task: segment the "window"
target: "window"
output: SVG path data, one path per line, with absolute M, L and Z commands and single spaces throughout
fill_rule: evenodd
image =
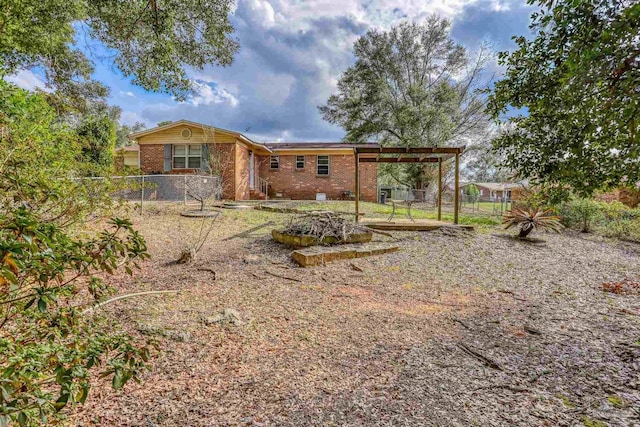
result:
M 304 169 L 305 165 L 305 156 L 301 155 L 303 156 L 296 156 L 296 169 Z
M 329 176 L 329 156 L 324 155 L 324 156 L 317 155 L 317 175 Z
M 201 144 L 179 144 L 173 146 L 173 169 L 183 169 L 187 168 L 192 169 L 199 169 L 201 165 L 202 148 Z
M 275 169 L 275 170 L 279 169 L 279 156 L 270 156 L 270 169 Z

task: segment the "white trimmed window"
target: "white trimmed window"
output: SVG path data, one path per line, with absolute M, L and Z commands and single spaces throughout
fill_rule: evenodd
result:
M 296 169 L 304 169 L 305 165 L 305 156 L 303 155 L 299 155 L 297 156 L 296 157 Z
M 270 169 L 275 170 L 279 169 L 279 156 L 270 156 Z
M 173 146 L 173 169 L 198 169 L 201 167 L 202 145 L 200 144 L 177 144 Z
M 327 155 L 318 155 L 317 158 L 317 175 L 326 176 L 330 175 L 329 174 L 330 165 L 329 160 L 329 156 Z

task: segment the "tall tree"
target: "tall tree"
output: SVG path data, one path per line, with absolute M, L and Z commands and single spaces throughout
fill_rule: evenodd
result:
M 131 145 L 131 140 L 129 140 L 128 135 L 142 130 L 146 127 L 144 123 L 140 122 L 137 122 L 132 125 L 120 124 L 116 131 L 116 147 L 122 147 L 126 146 Z
M 337 91 L 320 110 L 325 120 L 343 127 L 346 131 L 345 140 L 356 143 L 374 139 L 387 146 L 420 146 L 433 147 L 444 146 L 463 139 L 474 132 L 483 131 L 488 124 L 488 117 L 484 114 L 485 102 L 477 89 L 482 85 L 484 67 L 491 54 L 486 46 L 482 46 L 477 56 L 471 59 L 463 47 L 455 43 L 450 36 L 450 24 L 448 20 L 432 16 L 424 24 L 402 23 L 388 31 L 371 30 L 354 44 L 356 63 L 347 69 L 339 81 Z M 404 167 L 403 173 L 396 175 L 397 180 L 411 185 L 424 177 L 424 166 L 413 164 Z
M 44 69 L 49 83 L 55 87 L 73 92 L 84 80 L 88 80 L 93 70 L 92 64 L 85 55 L 73 46 L 78 27 L 86 30 L 91 37 L 101 42 L 115 55 L 111 58 L 124 75 L 133 77 L 133 82 L 148 90 L 168 92 L 183 99 L 191 85 L 184 67 L 202 68 L 207 64 L 229 65 L 238 49 L 237 41 L 229 37 L 233 29 L 228 18 L 234 0 L 127 0 L 121 1 L 99 0 L 0 0 L 0 75 L 37 66 Z
M 559 197 L 568 188 L 583 196 L 589 196 L 595 191 L 640 182 L 640 146 L 638 142 L 640 101 L 640 4 L 635 0 L 589 0 L 583 1 L 553 0 L 528 0 L 529 4 L 541 6 L 541 10 L 532 15 L 531 30 L 536 34 L 535 38 L 514 37 L 518 47 L 513 53 L 500 53 L 500 63 L 506 66 L 506 77 L 496 84 L 489 105 L 494 118 L 512 124 L 511 129 L 495 141 L 495 148 L 506 159 L 506 166 L 515 170 L 522 176 L 558 191 Z M 503 119 L 503 114 L 515 111 L 515 116 Z
M 113 155 L 116 143 L 116 125 L 112 119 L 107 114 L 101 113 L 96 114 L 88 114 L 83 116 L 76 130 L 82 148 L 81 152 L 82 158 L 91 168 L 88 173 L 101 175 L 108 172 L 113 165 Z
M 482 136 L 471 144 L 467 146 L 466 155 L 466 163 L 464 166 L 464 173 L 470 180 L 478 182 L 503 182 L 508 181 L 513 178 L 514 173 L 504 166 L 504 158 L 493 149 L 493 140 L 499 136 L 502 131 L 493 129 Z

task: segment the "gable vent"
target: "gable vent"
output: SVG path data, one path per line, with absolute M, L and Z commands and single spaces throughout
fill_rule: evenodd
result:
M 192 135 L 191 129 L 187 128 L 183 128 L 181 132 L 181 135 L 183 139 L 189 139 Z

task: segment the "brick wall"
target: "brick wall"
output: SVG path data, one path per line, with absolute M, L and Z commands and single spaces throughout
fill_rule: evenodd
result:
M 258 176 L 267 180 L 269 180 L 269 166 L 270 156 L 258 155 L 255 158 L 256 166 L 255 164 L 255 169 Z
M 220 144 L 209 144 L 210 154 L 217 153 L 221 167 L 223 194 L 223 198 L 232 200 L 236 198 L 236 173 L 235 148 L 236 144 L 230 143 L 224 143 Z M 160 174 L 164 173 L 175 174 L 184 174 L 199 173 L 198 169 L 173 169 L 168 172 L 164 172 L 164 151 L 163 144 L 145 144 L 140 146 L 140 168 L 144 174 Z
M 209 144 L 209 148 L 210 156 L 216 157 L 215 160 L 219 165 L 222 178 L 222 195 L 223 199 L 231 200 L 235 200 L 236 196 L 235 186 L 236 188 L 236 164 L 235 160 L 236 144 L 225 143 L 221 144 Z
M 245 200 L 250 198 L 249 185 L 249 174 L 250 170 L 249 159 L 249 152 L 248 148 L 240 144 L 236 144 L 235 149 L 235 200 Z
M 518 187 L 510 189 L 511 193 L 511 200 L 514 201 L 520 200 L 524 194 L 524 188 Z M 491 190 L 485 187 L 477 185 L 477 187 L 480 192 L 479 197 L 482 199 L 488 199 L 491 194 Z M 494 197 L 500 199 L 507 195 L 507 190 L 494 190 Z M 464 189 L 461 189 L 461 194 L 464 194 Z
M 280 165 L 278 170 L 271 170 L 268 160 L 261 163 L 260 176 L 266 177 L 270 184 L 270 197 L 276 193 L 282 193 L 284 198 L 314 200 L 317 193 L 326 193 L 328 199 L 335 200 L 342 198 L 342 190 L 354 191 L 355 185 L 355 161 L 353 155 L 330 155 L 330 171 L 329 176 L 317 176 L 317 155 L 305 155 L 305 169 L 295 169 L 295 155 L 280 155 Z M 360 163 L 360 200 L 373 202 L 377 201 L 377 163 Z
M 162 144 L 146 144 L 144 145 L 140 145 L 140 169 L 146 174 L 150 174 L 163 173 L 164 165 L 164 149 Z
M 305 169 L 295 170 L 295 155 L 280 155 L 280 170 L 270 170 L 269 156 L 261 156 L 255 155 L 255 169 L 257 176 L 267 179 L 270 184 L 270 198 L 277 192 L 283 193 L 284 198 L 314 200 L 317 193 L 326 193 L 328 199 L 340 199 L 343 191 L 353 191 L 355 186 L 355 167 L 353 155 L 330 155 L 330 176 L 317 176 L 316 155 L 305 155 Z M 233 200 L 249 199 L 249 156 L 248 149 L 240 144 L 225 143 L 223 144 L 210 144 L 210 153 L 218 153 L 218 161 L 221 166 L 223 198 Z M 163 173 L 164 161 L 163 144 L 142 144 L 140 148 L 140 166 L 142 171 L 148 174 Z M 377 198 L 377 163 L 360 163 L 360 195 L 361 200 L 375 202 Z M 176 169 L 168 173 L 197 173 L 196 170 Z

